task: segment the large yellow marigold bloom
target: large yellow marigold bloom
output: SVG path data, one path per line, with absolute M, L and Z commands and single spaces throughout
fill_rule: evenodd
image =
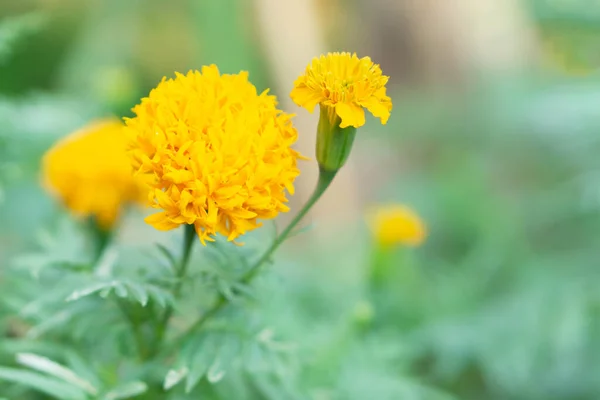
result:
M 44 183 L 47 189 L 62 201 L 73 214 L 80 217 L 93 217 L 101 228 L 108 229 L 112 227 L 124 205 L 133 202 L 143 202 L 147 195 L 147 191 L 142 183 L 133 177 L 131 166 L 127 152 L 127 140 L 123 134 L 124 124 L 117 119 L 107 119 L 93 122 L 89 125 L 59 141 L 43 156 L 42 171 Z
M 369 216 L 369 222 L 371 230 L 376 242 L 383 247 L 390 247 L 398 245 L 417 246 L 423 243 L 426 237 L 427 233 L 425 225 L 421 218 L 411 209 L 405 205 L 397 204 L 378 206 L 372 210 Z
M 363 108 L 367 108 L 374 116 L 380 118 L 382 124 L 386 124 L 392 108 L 391 98 L 386 95 L 386 87 L 389 77 L 383 75 L 380 66 L 373 63 L 369 57 L 358 58 L 356 54 L 334 52 L 315 58 L 307 67 L 305 73 L 296 80 L 291 95 L 292 100 L 298 105 L 303 107 L 312 112 L 317 104 L 333 108 L 341 120 L 340 127 L 345 128 L 351 126 L 357 128 L 365 124 L 365 116 Z
M 249 82 L 247 72 L 221 75 L 217 67 L 212 65 L 197 71 L 190 71 L 187 75 L 177 74 L 175 79 L 165 79 L 133 108 L 136 117 L 125 120 L 132 139 L 130 146 L 134 167 L 139 173 L 151 176 L 150 202 L 152 207 L 163 210 L 146 218 L 146 222 L 160 230 L 169 230 L 184 224 L 194 224 L 201 241 L 210 240 L 217 233 L 227 236 L 230 241 L 261 225 L 257 220 L 274 218 L 280 212 L 288 212 L 286 192 L 294 193 L 293 182 L 298 175 L 297 160 L 301 155 L 290 147 L 297 139 L 297 132 L 291 122 L 291 116 L 277 109 L 276 98 L 265 92 L 258 94 L 255 87 Z

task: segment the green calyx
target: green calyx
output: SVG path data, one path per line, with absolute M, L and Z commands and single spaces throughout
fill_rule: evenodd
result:
M 334 107 L 320 105 L 320 116 L 317 131 L 317 136 L 316 155 L 320 168 L 327 171 L 337 171 L 345 164 L 351 151 L 356 132 L 356 128 L 351 126 L 344 128 L 340 128 L 341 119 L 336 115 Z

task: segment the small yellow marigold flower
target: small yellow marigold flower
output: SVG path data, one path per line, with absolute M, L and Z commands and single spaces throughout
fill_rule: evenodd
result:
M 260 225 L 258 219 L 272 219 L 280 212 L 288 211 L 285 189 L 292 195 L 294 191 L 293 182 L 298 175 L 297 160 L 301 155 L 290 147 L 297 141 L 297 132 L 291 121 L 291 116 L 277 109 L 276 98 L 265 92 L 258 94 L 255 87 L 248 81 L 248 73 L 220 74 L 217 66 L 211 65 L 184 75 L 178 73 L 174 79 L 165 79 L 133 108 L 136 117 L 126 120 L 127 129 L 131 137 L 130 149 L 135 170 L 151 177 L 150 205 L 162 211 L 146 218 L 146 222 L 160 230 L 171 230 L 183 224 L 193 224 L 203 244 L 217 233 L 227 236 L 230 241 Z
M 142 183 L 133 177 L 131 166 L 126 150 L 127 140 L 123 134 L 124 124 L 117 119 L 107 119 L 94 122 L 58 142 L 44 155 L 42 163 L 42 173 L 45 186 L 52 194 L 56 195 L 74 215 L 81 217 L 93 217 L 101 228 L 110 229 L 117 219 L 121 210 L 126 203 L 143 201 L 147 195 L 147 191 Z
M 412 210 L 406 206 L 397 204 L 376 207 L 369 217 L 370 228 L 377 243 L 382 246 L 387 247 L 398 245 L 417 246 L 423 243 L 426 237 L 426 228 L 420 217 Z
M 317 104 L 333 108 L 341 120 L 340 128 L 345 128 L 351 126 L 357 128 L 365 124 L 365 116 L 363 108 L 367 108 L 374 116 L 380 118 L 382 124 L 386 124 L 392 108 L 391 98 L 386 95 L 386 87 L 389 77 L 383 76 L 380 66 L 373 63 L 369 57 L 358 58 L 356 54 L 334 52 L 315 58 L 307 67 L 305 73 L 296 80 L 291 95 L 292 100 L 298 105 L 303 107 L 312 112 Z

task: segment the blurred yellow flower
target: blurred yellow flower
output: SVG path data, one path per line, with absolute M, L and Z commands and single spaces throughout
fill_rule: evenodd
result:
M 127 141 L 123 134 L 124 124 L 116 118 L 96 121 L 57 142 L 44 156 L 42 163 L 42 173 L 45 186 L 53 194 L 60 199 L 73 214 L 80 217 L 93 217 L 101 228 L 108 229 L 112 227 L 117 219 L 122 208 L 127 203 L 144 201 L 147 191 L 142 183 L 133 177 L 131 165 L 126 151 Z
M 217 66 L 211 65 L 184 75 L 178 73 L 174 79 L 164 79 L 133 110 L 137 117 L 126 119 L 127 130 L 131 138 L 130 149 L 135 170 L 151 177 L 149 199 L 153 208 L 163 210 L 146 218 L 146 222 L 160 230 L 171 230 L 182 224 L 193 224 L 203 244 L 217 233 L 227 236 L 230 241 L 261 225 L 257 220 L 274 218 L 280 212 L 288 211 L 285 189 L 292 195 L 294 191 L 293 181 L 300 174 L 296 164 L 300 154 L 291 148 L 297 138 L 297 132 L 291 121 L 291 116 L 277 109 L 276 98 L 265 92 L 258 94 L 255 87 L 248 80 L 248 73 L 220 74 Z
M 314 58 L 311 64 L 307 66 L 305 73 L 296 80 L 291 95 L 292 100 L 298 105 L 303 107 L 312 112 L 317 104 L 332 108 L 341 120 L 340 127 L 345 128 L 351 126 L 357 128 L 365 124 L 365 116 L 363 108 L 367 108 L 374 116 L 380 118 L 382 124 L 386 124 L 392 108 L 391 98 L 386 95 L 386 87 L 389 77 L 383 75 L 380 66 L 373 63 L 369 57 L 358 58 L 356 54 L 334 52 L 322 55 L 318 58 Z
M 418 215 L 412 210 L 406 206 L 398 204 L 392 204 L 374 208 L 369 216 L 369 222 L 372 233 L 377 243 L 382 246 L 386 247 L 398 245 L 419 246 L 425 239 L 427 234 L 425 224 Z

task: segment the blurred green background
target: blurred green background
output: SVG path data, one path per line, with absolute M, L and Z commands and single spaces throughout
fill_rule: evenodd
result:
M 312 157 L 316 120 L 287 99 L 294 80 L 311 58 L 325 51 L 346 50 L 372 57 L 389 77 L 394 109 L 386 127 L 372 120 L 359 132 L 350 163 L 311 217 L 314 228 L 286 243 L 274 268 L 282 281 L 269 310 L 277 333 L 300 348 L 299 386 L 310 399 L 600 399 L 600 75 L 600 2 L 587 0 L 393 0 L 125 0 L 3 0 L 0 4 L 0 361 L 16 351 L 1 343 L 22 323 L 8 298 L 12 258 L 36 248 L 41 232 L 56 226 L 63 212 L 43 191 L 39 182 L 40 157 L 53 142 L 94 118 L 113 114 L 124 116 L 164 76 L 215 62 L 223 72 L 250 71 L 250 80 L 260 89 L 271 87 L 286 111 L 297 114 L 301 151 Z M 429 227 L 428 241 L 418 249 L 398 249 L 377 261 L 389 266 L 387 286 L 368 295 L 365 287 L 373 259 L 373 243 L 364 221 L 365 210 L 373 203 L 404 202 L 419 212 Z M 158 235 L 133 215 L 123 228 L 123 240 L 142 244 Z M 308 195 L 315 178 L 311 163 L 305 164 L 291 212 Z

